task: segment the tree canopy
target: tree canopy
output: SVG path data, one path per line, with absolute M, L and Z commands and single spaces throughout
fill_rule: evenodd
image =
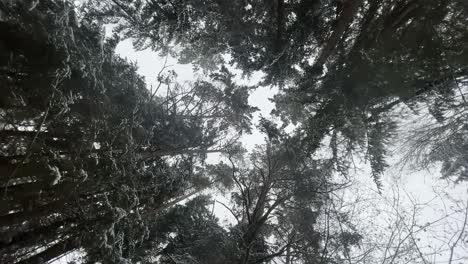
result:
M 421 168 L 440 163 L 442 178 L 459 183 L 468 180 L 467 102 L 468 72 L 468 5 L 463 0 L 341 0 L 210 1 L 190 0 L 108 0 L 77 3 L 47 0 L 0 1 L 0 210 L 0 263 L 48 263 L 72 252 L 84 251 L 81 263 L 364 263 L 351 257 L 352 251 L 360 249 L 363 236 L 353 223 L 352 214 L 337 211 L 336 192 L 350 186 L 355 157 L 362 157 L 370 166 L 370 174 L 379 192 L 383 191 L 382 176 L 388 166 L 387 159 L 406 116 L 399 115 L 397 110 L 406 109 L 425 123 L 408 132 L 403 159 Z M 177 83 L 174 71 L 166 71 L 166 65 L 157 75 L 158 87 L 149 87 L 138 71 L 138 65 L 118 56 L 115 48 L 125 39 L 131 39 L 135 50 L 151 49 L 162 56 L 170 56 L 202 73 L 203 77 L 187 83 Z M 275 86 L 279 89 L 272 99 L 276 107 L 269 117 L 263 117 L 255 124 L 257 107 L 249 105 L 249 95 L 258 87 L 239 84 L 239 78 L 247 78 L 259 71 L 264 76 L 259 86 Z M 239 144 L 243 134 L 259 131 L 264 139 L 249 153 Z M 223 207 L 234 221 L 223 225 L 213 210 L 215 205 Z M 415 263 L 428 263 L 412 236 L 416 258 Z M 450 263 L 455 248 L 466 232 L 466 216 L 460 235 L 451 246 Z M 208 153 L 221 153 L 216 163 L 207 162 Z M 111 34 L 105 34 L 104 25 L 113 25 Z M 217 199 L 221 192 L 228 202 Z M 399 226 L 405 219 L 398 214 Z

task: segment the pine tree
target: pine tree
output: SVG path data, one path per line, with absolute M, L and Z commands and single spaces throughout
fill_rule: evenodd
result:
M 148 225 L 169 208 L 192 192 L 208 187 L 218 180 L 206 176 L 201 165 L 205 156 L 229 130 L 248 131 L 253 108 L 246 104 L 250 87 L 238 86 L 232 82 L 232 75 L 225 70 L 214 74 L 211 79 L 193 84 L 188 91 L 177 90 L 180 85 L 163 80 L 167 86 L 178 88 L 165 97 L 153 94 L 147 89 L 144 79 L 136 73 L 136 66 L 117 56 L 114 51 L 118 41 L 117 36 L 105 40 L 101 26 L 77 15 L 73 5 L 68 2 L 42 1 L 30 8 L 25 0 L 13 3 L 0 3 L 2 18 L 0 22 L 1 71 L 0 80 L 3 94 L 0 106 L 2 110 L 0 138 L 1 204 L 0 226 L 1 238 L 1 263 L 34 263 L 51 260 L 65 253 L 81 248 L 85 249 L 89 260 L 110 262 L 131 261 L 139 247 L 148 237 Z
M 422 1 L 375 1 L 367 2 L 358 0 L 336 1 L 236 1 L 228 3 L 224 1 L 203 2 L 193 1 L 152 1 L 132 3 L 117 0 L 104 2 L 99 5 L 89 4 L 90 17 L 118 23 L 117 31 L 126 37 L 133 38 L 137 48 L 149 47 L 162 52 L 169 52 L 183 63 L 191 63 L 213 71 L 213 65 L 223 65 L 222 55 L 230 54 L 231 62 L 247 75 L 259 70 L 265 73 L 264 84 L 278 85 L 283 88 L 275 97 L 276 107 L 275 113 L 286 122 L 300 122 L 300 131 L 312 154 L 318 149 L 322 141 L 334 132 L 346 138 L 344 147 L 349 149 L 368 148 L 367 153 L 373 153 L 371 145 L 363 146 L 362 142 L 371 142 L 369 129 L 375 120 L 386 119 L 390 111 L 400 105 L 413 105 L 417 102 L 432 103 L 427 97 L 430 93 L 445 94 L 454 90 L 454 80 L 466 77 L 467 48 L 463 45 L 467 36 L 462 23 L 467 16 L 466 7 L 459 1 L 432 0 L 429 4 Z M 388 131 L 387 136 L 379 136 L 384 142 L 393 132 Z M 350 122 L 355 131 L 350 135 Z M 373 171 L 381 171 L 376 166 Z

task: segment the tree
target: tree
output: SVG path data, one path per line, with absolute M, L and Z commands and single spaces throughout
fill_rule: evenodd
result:
M 467 127 L 466 113 L 467 109 L 466 94 L 466 78 L 462 78 L 453 80 L 458 89 L 451 93 L 442 95 L 433 93 L 429 98 L 433 102 L 429 107 L 418 105 L 414 108 L 419 112 L 418 119 L 423 122 L 416 122 L 416 124 L 407 128 L 408 132 L 405 138 L 406 147 L 404 156 L 402 162 L 408 163 L 417 169 L 424 169 L 442 162 L 441 172 L 443 178 L 448 178 L 452 179 L 456 182 L 465 181 L 468 175 L 466 170 L 467 158 L 466 154 L 467 144 L 465 135 Z
M 417 192 L 411 192 L 408 187 L 401 180 L 405 175 L 398 175 L 396 179 L 390 181 L 386 197 L 371 190 L 362 183 L 358 183 L 348 189 L 333 194 L 333 210 L 331 222 L 335 224 L 335 228 L 344 230 L 355 229 L 359 230 L 362 237 L 358 246 L 352 247 L 340 262 L 346 263 L 442 263 L 460 263 L 466 260 L 466 241 L 462 239 L 467 235 L 467 204 L 464 186 L 451 183 L 445 184 L 438 181 L 433 182 L 431 195 L 419 196 Z M 342 214 L 348 215 L 348 219 L 343 222 Z
M 453 2 L 436 1 L 422 7 L 419 1 L 385 3 L 375 1 L 361 6 L 360 17 L 356 13 L 353 25 L 341 36 L 342 40 L 327 57 L 326 63 L 327 71 L 321 72 L 322 65 L 312 65 L 296 83 L 296 87 L 285 90 L 276 96 L 277 108 L 276 113 L 286 121 L 299 122 L 312 150 L 318 149 L 322 140 L 332 133 L 345 137 L 343 149 L 353 145 L 367 149 L 377 183 L 385 163 L 382 155 L 385 143 L 392 135 L 395 118 L 389 116 L 390 111 L 403 103 L 411 106 L 416 102 L 424 102 L 431 105 L 428 95 L 435 94 L 453 93 L 456 89 L 453 77 L 462 78 L 466 75 L 464 59 L 454 55 L 455 50 L 465 50 L 458 45 L 466 32 L 457 31 L 460 17 L 466 17 L 466 13 L 457 8 L 459 3 Z M 439 30 L 442 24 L 446 26 L 446 30 Z M 428 16 L 432 19 L 421 19 Z M 446 33 L 451 32 L 453 38 Z M 340 24 L 340 17 L 336 23 Z M 327 43 L 323 49 L 329 47 Z M 323 59 L 317 63 L 322 64 Z
M 260 263 L 281 260 L 287 263 L 327 263 L 354 262 L 352 252 L 363 238 L 332 196 L 336 190 L 347 186 L 354 155 L 364 156 L 370 163 L 374 180 L 380 190 L 389 142 L 401 120 L 393 115 L 394 108 L 426 109 L 435 121 L 423 127 L 409 145 L 422 165 L 442 161 L 444 177 L 456 176 L 458 180 L 466 180 L 466 126 L 467 33 L 464 22 L 468 16 L 465 2 L 440 0 L 425 2 L 418 0 L 367 1 L 354 0 L 334 1 L 278 0 L 274 1 L 124 0 L 90 1 L 78 10 L 68 1 L 0 1 L 0 84 L 3 96 L 0 100 L 0 261 L 7 263 L 34 263 L 50 261 L 80 247 L 86 251 L 85 262 L 123 263 L 160 261 L 164 262 Z M 148 90 L 135 65 L 117 56 L 114 51 L 121 38 L 133 38 L 136 49 L 150 48 L 205 70 L 205 77 L 188 84 L 177 84 L 171 75 L 158 74 L 158 87 Z M 250 132 L 254 108 L 247 103 L 251 87 L 236 84 L 234 74 L 227 68 L 226 63 L 241 70 L 247 76 L 258 70 L 266 73 L 262 85 L 278 85 L 281 91 L 274 97 L 276 108 L 273 114 L 281 118 L 282 128 L 267 119 L 261 119 L 259 128 L 266 136 L 266 142 L 248 156 L 240 150 L 237 141 L 240 134 Z M 408 222 L 398 212 L 382 262 L 405 258 L 426 262 L 414 237 L 415 221 Z M 208 198 L 187 199 L 211 187 L 233 192 L 231 204 L 225 206 L 238 222 L 225 230 L 207 208 Z M 227 152 L 227 163 L 205 165 L 207 152 Z M 452 262 L 455 248 L 463 242 L 465 224 L 448 244 Z M 114 35 L 106 40 L 101 23 L 116 23 Z M 291 123 L 297 126 L 293 133 L 287 135 L 283 129 Z M 394 248 L 393 243 L 398 235 L 403 237 Z
M 152 1 L 131 3 L 115 0 L 99 4 L 88 4 L 91 18 L 118 23 L 116 30 L 126 37 L 134 39 L 137 48 L 149 47 L 163 52 L 174 51 L 172 54 L 185 63 L 190 62 L 200 66 L 206 65 L 206 59 L 213 61 L 207 69 L 212 70 L 213 66 L 224 63 L 221 55 L 230 54 L 231 62 L 247 75 L 259 69 L 266 74 L 263 84 L 278 85 L 283 88 L 275 97 L 276 107 L 275 113 L 285 122 L 301 123 L 298 131 L 313 154 L 332 132 L 344 139 L 342 148 L 365 151 L 372 165 L 377 186 L 385 164 L 385 143 L 392 135 L 393 119 L 388 115 L 391 110 L 402 104 L 412 105 L 416 102 L 432 103 L 425 96 L 432 93 L 446 94 L 454 91 L 454 79 L 466 77 L 467 48 L 462 45 L 467 36 L 462 21 L 467 17 L 465 5 L 460 1 L 433 1 L 429 4 L 418 1 L 375 1 L 369 2 L 357 0 L 337 1 L 254 1 L 229 3 L 218 1 L 208 3 L 195 1 Z
M 161 85 L 167 86 L 168 94 L 164 97 L 147 90 L 144 79 L 136 73 L 136 66 L 115 55 L 114 50 L 119 38 L 104 39 L 102 27 L 83 18 L 78 20 L 74 6 L 68 2 L 42 1 L 31 8 L 26 0 L 13 3 L 0 3 L 2 15 L 0 39 L 1 69 L 0 79 L 3 95 L 0 106 L 2 111 L 0 136 L 1 200 L 0 231 L 2 239 L 0 247 L 2 263 L 33 263 L 52 260 L 65 253 L 81 248 L 86 249 L 88 260 L 105 260 L 109 262 L 130 261 L 138 248 L 148 235 L 147 225 L 179 200 L 218 181 L 208 178 L 195 154 L 205 154 L 230 130 L 247 131 L 254 109 L 246 104 L 249 88 L 232 83 L 232 75 L 225 70 L 213 74 L 211 81 L 198 81 L 187 91 L 182 91 L 168 78 L 161 78 Z M 217 115 L 217 119 L 210 123 L 208 115 Z
M 329 198 L 328 194 L 343 185 L 331 182 L 331 168 L 329 160 L 312 160 L 301 147 L 297 140 L 288 136 L 282 132 L 271 122 L 265 119 L 261 121 L 260 129 L 266 136 L 266 144 L 258 147 L 250 155 L 249 160 L 239 151 L 230 151 L 227 157 L 230 165 L 230 173 L 235 186 L 231 195 L 232 199 L 231 206 L 222 203 L 232 214 L 237 222 L 230 229 L 241 253 L 237 263 L 264 263 L 274 260 L 283 260 L 288 259 L 289 263 L 296 261 L 303 263 L 313 263 L 320 260 L 320 250 L 327 245 L 324 239 L 325 235 L 317 230 L 318 218 L 324 213 L 322 207 Z
M 268 139 L 266 144 L 259 147 L 248 156 L 243 149 L 238 147 L 231 148 L 226 155 L 227 163 L 222 162 L 210 167 L 209 173 L 226 180 L 225 186 L 233 185 L 231 192 L 231 202 L 227 204 L 215 200 L 231 213 L 236 222 L 222 229 L 213 215 L 207 208 L 210 203 L 202 197 L 197 197 L 183 205 L 174 207 L 154 224 L 152 234 L 147 241 L 147 251 L 143 252 L 145 260 L 156 259 L 162 263 L 266 263 L 272 261 L 287 261 L 287 263 L 314 263 L 320 261 L 326 264 L 346 248 L 359 243 L 360 237 L 356 232 L 341 232 L 340 235 L 330 236 L 331 232 L 325 233 L 319 228 L 321 215 L 330 211 L 323 209 L 323 205 L 330 203 L 330 194 L 344 185 L 330 182 L 331 168 L 328 161 L 311 160 L 300 148 L 296 141 L 283 133 L 271 122 L 262 119 L 261 130 L 266 134 Z M 334 252 L 326 251 L 333 246 L 340 249 Z
M 152 258 L 158 258 L 159 263 L 197 263 L 201 262 L 208 263 L 235 263 L 236 257 L 239 253 L 232 235 L 219 225 L 217 220 L 207 208 L 212 203 L 204 196 L 199 196 L 188 202 L 184 206 L 178 205 L 174 207 L 154 224 L 150 232 L 150 238 L 148 241 L 155 245 L 148 248 L 153 254 L 147 254 Z

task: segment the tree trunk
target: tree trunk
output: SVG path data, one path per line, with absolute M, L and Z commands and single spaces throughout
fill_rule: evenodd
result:
M 64 135 L 59 134 L 43 131 L 39 131 L 12 130 L 6 129 L 0 131 L 0 136 L 3 137 L 21 137 L 33 139 L 37 135 L 42 137 L 55 138 L 63 138 L 66 136 Z
M 352 22 L 357 14 L 359 6 L 361 5 L 362 0 L 346 0 L 343 4 L 343 10 L 340 17 L 336 23 L 336 25 L 331 35 L 326 42 L 321 52 L 315 61 L 314 67 L 322 69 L 323 66 L 327 60 L 332 54 L 334 49 L 341 38 L 343 34 Z
M 198 149 L 182 149 L 178 150 L 160 151 L 146 151 L 140 152 L 140 155 L 141 159 L 146 160 L 159 157 L 168 156 L 182 155 L 186 154 L 188 155 L 201 154 L 214 153 L 218 153 L 224 151 L 224 149 L 214 149 L 210 150 Z
M 283 33 L 284 13 L 284 0 L 277 0 L 277 34 L 276 39 L 277 43 L 277 51 L 279 52 L 280 49 L 283 44 Z
M 5 187 L 3 187 L 3 192 L 7 194 L 7 195 L 12 194 L 13 197 L 19 198 L 30 197 L 40 193 L 44 190 L 51 186 L 46 182 L 41 180 L 33 182 L 29 182 L 21 184 L 12 185 Z
M 15 213 L 5 215 L 0 217 L 0 227 L 8 227 L 12 226 L 19 225 L 24 222 L 27 221 L 33 222 L 38 220 L 39 218 L 44 217 L 57 212 L 64 206 L 64 201 L 57 201 L 38 207 L 31 211 L 23 211 Z
M 14 199 L 0 199 L 0 217 L 9 213 L 12 211 L 16 211 L 21 210 L 24 208 L 24 203 L 21 201 Z
M 32 264 L 45 263 L 58 257 L 78 247 L 79 245 L 78 240 L 74 237 L 73 237 L 63 240 L 41 252 L 19 262 L 16 264 Z
M 24 233 L 16 234 L 10 232 L 8 233 L 1 233 L 0 235 L 5 238 L 2 245 L 0 243 L 0 255 L 5 256 L 13 256 L 19 252 L 22 252 L 27 249 L 39 245 L 52 243 L 65 234 L 70 231 L 69 229 L 74 222 L 73 219 L 67 219 L 69 220 L 60 221 L 53 223 L 53 224 L 36 228 Z M 5 261 L 1 257 L 0 261 Z
M 34 176 L 41 177 L 46 177 L 50 174 L 50 169 L 45 164 L 41 164 L 32 162 L 33 163 L 27 163 L 23 164 L 17 163 L 14 164 L 10 163 L 5 163 L 0 166 L 0 185 L 6 186 L 7 182 L 11 184 L 11 180 L 19 178 Z
M 291 246 L 289 245 L 287 245 L 286 251 L 286 255 L 285 264 L 291 264 Z
M 156 214 L 166 209 L 170 208 L 175 205 L 184 200 L 187 199 L 192 196 L 203 191 L 205 189 L 203 188 L 201 189 L 195 190 L 193 191 L 176 198 L 175 199 L 160 206 L 156 208 L 153 207 L 153 208 L 148 209 L 145 215 Z
M 390 35 L 403 24 L 407 21 L 412 17 L 412 13 L 418 8 L 419 4 L 419 0 L 413 0 L 406 4 L 406 5 L 394 8 L 389 16 L 384 23 L 384 29 L 382 30 L 382 34 L 384 37 Z

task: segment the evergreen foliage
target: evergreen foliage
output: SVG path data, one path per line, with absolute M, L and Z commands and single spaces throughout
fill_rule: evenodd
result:
M 421 167 L 441 163 L 442 177 L 462 181 L 468 180 L 468 129 L 466 91 L 468 84 L 468 55 L 467 4 L 459 0 L 379 0 L 371 1 L 287 0 L 211 1 L 189 0 L 116 0 L 88 1 L 78 8 L 69 0 L 0 1 L 0 263 L 47 263 L 76 250 L 85 252 L 82 263 L 271 263 L 276 260 L 286 263 L 351 263 L 350 252 L 361 244 L 362 236 L 345 213 L 340 214 L 335 207 L 332 193 L 346 186 L 355 156 L 364 157 L 370 165 L 372 177 L 379 191 L 384 189 L 382 182 L 392 141 L 402 120 L 394 114 L 395 109 L 407 108 L 431 121 L 411 133 L 406 158 Z M 175 82 L 175 72 L 157 75 L 158 87 L 147 87 L 144 78 L 137 73 L 137 65 L 118 56 L 114 51 L 122 39 L 132 39 L 135 49 L 151 49 L 202 70 L 204 77 L 183 85 Z M 258 109 L 248 103 L 249 95 L 256 87 L 237 85 L 233 67 L 248 77 L 258 70 L 265 74 L 260 85 L 279 86 L 279 91 L 274 97 L 275 108 L 271 114 L 283 124 L 261 117 L 257 128 L 266 140 L 249 153 L 237 142 L 243 134 L 252 132 L 254 114 Z M 221 204 L 236 222 L 223 226 L 211 209 Z M 206 164 L 207 154 L 214 152 L 223 153 L 218 164 Z M 230 195 L 230 203 L 224 204 L 204 192 Z M 105 38 L 103 24 L 115 24 L 113 36 Z M 294 131 L 286 134 L 285 127 L 295 125 Z M 337 218 L 337 227 L 329 222 Z
M 149 233 L 148 225 L 170 205 L 208 186 L 218 179 L 209 179 L 198 166 L 197 154 L 203 156 L 230 130 L 248 131 L 253 108 L 247 105 L 249 88 L 238 86 L 232 82 L 232 75 L 225 70 L 213 74 L 213 82 L 196 82 L 189 91 L 178 91 L 179 84 L 164 83 L 176 87 L 167 98 L 150 93 L 143 78 L 136 73 L 137 67 L 113 53 L 119 37 L 104 39 L 102 26 L 83 18 L 77 17 L 75 8 L 67 2 L 42 1 L 32 8 L 27 7 L 27 1 L 14 3 L 1 3 L 1 85 L 2 89 L 1 116 L 1 229 L 2 245 L 0 254 L 2 264 L 17 261 L 28 263 L 46 262 L 75 249 L 82 248 L 87 252 L 87 261 L 103 261 L 107 263 L 131 262 L 142 243 L 148 239 Z M 206 122 L 214 116 L 216 121 Z M 191 100 L 182 105 L 181 100 Z M 208 108 L 211 112 L 200 112 Z
M 247 75 L 260 70 L 265 73 L 263 84 L 279 85 L 282 89 L 275 97 L 276 108 L 274 113 L 282 118 L 283 122 L 301 123 L 298 132 L 302 134 L 311 152 L 317 151 L 324 139 L 335 131 L 345 138 L 343 148 L 352 149 L 360 147 L 366 148 L 374 172 L 381 172 L 384 166 L 384 152 L 380 151 L 379 157 L 372 157 L 377 145 L 383 146 L 387 136 L 379 135 L 381 142 L 376 142 L 372 123 L 385 117 L 386 113 L 401 104 L 412 106 L 417 102 L 425 102 L 429 108 L 434 109 L 442 105 L 432 105 L 429 94 L 446 95 L 454 91 L 457 79 L 466 79 L 467 74 L 466 65 L 468 53 L 466 45 L 467 32 L 463 22 L 468 15 L 463 1 L 453 1 L 439 0 L 428 3 L 419 0 L 369 1 L 354 0 L 340 1 L 215 1 L 142 1 L 130 2 L 113 0 L 87 6 L 90 16 L 108 22 L 119 22 L 116 31 L 127 37 L 134 39 L 136 48 L 150 47 L 157 51 L 174 54 L 182 63 L 191 63 L 212 71 L 214 65 L 224 64 L 225 53 L 230 55 L 229 63 L 241 69 Z M 381 173 L 374 173 L 377 185 Z M 387 130 L 390 137 L 393 131 Z

